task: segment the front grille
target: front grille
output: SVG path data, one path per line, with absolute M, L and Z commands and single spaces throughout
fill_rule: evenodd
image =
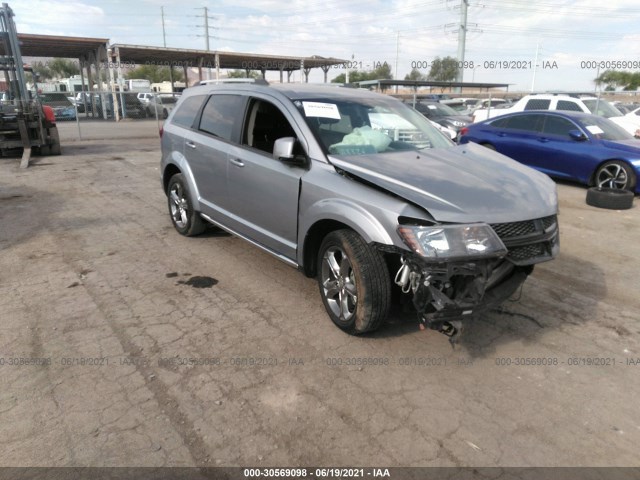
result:
M 548 259 L 552 256 L 553 246 L 557 241 L 558 236 L 552 232 L 557 229 L 557 216 L 553 215 L 537 219 L 524 221 L 495 224 L 490 225 L 503 242 L 508 250 L 507 258 L 517 264 L 529 264 Z
M 496 224 L 490 225 L 501 239 L 510 238 L 528 235 L 536 232 L 536 227 L 534 221 L 530 220 L 531 221 L 526 221 L 507 223 Z

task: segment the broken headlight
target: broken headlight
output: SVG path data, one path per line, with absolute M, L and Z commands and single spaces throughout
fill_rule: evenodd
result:
M 398 233 L 405 243 L 414 251 L 427 259 L 440 260 L 465 259 L 483 257 L 498 257 L 507 255 L 507 249 L 492 228 L 486 224 L 480 223 L 476 224 L 452 225 L 422 226 L 399 226 Z

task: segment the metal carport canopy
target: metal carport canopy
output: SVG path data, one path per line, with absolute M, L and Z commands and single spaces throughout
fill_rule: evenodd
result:
M 189 68 L 194 67 L 216 68 L 216 55 L 219 62 L 218 67 L 222 69 L 237 69 L 287 71 L 314 68 L 327 68 L 333 65 L 342 64 L 345 60 L 334 58 L 326 58 L 318 56 L 300 57 L 242 53 L 223 51 L 211 51 L 119 44 L 114 44 L 109 47 L 113 53 L 118 52 L 120 62 L 124 63 L 180 66 Z
M 27 34 L 19 33 L 18 38 L 20 46 L 21 54 L 24 57 L 74 58 L 78 59 L 87 56 L 90 52 L 94 52 L 108 44 L 109 39 L 103 38 L 71 37 L 62 36 Z M 0 42 L 0 50 L 2 50 L 2 45 Z

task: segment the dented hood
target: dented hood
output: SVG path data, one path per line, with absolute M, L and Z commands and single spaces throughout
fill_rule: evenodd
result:
M 448 148 L 384 153 L 380 154 L 328 157 L 336 169 L 346 172 L 355 179 L 360 179 L 401 197 L 427 210 L 439 222 L 474 222 L 503 223 L 543 217 L 557 213 L 557 198 L 555 183 L 547 176 L 484 147 L 471 143 Z

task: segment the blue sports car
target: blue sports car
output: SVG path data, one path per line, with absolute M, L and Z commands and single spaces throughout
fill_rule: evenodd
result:
M 552 177 L 577 181 L 590 186 L 624 189 L 640 193 L 638 178 L 640 174 L 640 141 L 606 118 L 585 113 L 562 111 L 525 111 L 501 116 L 471 125 L 461 130 L 460 143 L 475 142 L 497 151 L 519 162 L 541 171 Z

